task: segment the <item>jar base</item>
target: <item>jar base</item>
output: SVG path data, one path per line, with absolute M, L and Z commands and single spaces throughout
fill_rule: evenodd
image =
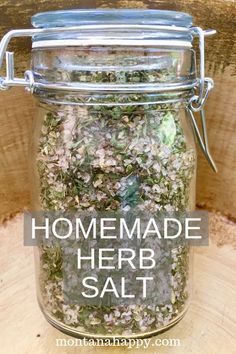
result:
M 168 330 L 178 323 L 185 315 L 188 309 L 188 305 L 185 310 L 171 322 L 166 326 L 156 330 L 149 332 L 142 333 L 136 334 L 132 334 L 128 336 L 120 335 L 114 335 L 110 334 L 104 335 L 99 335 L 83 332 L 79 332 L 79 331 L 61 323 L 53 318 L 52 316 L 45 312 L 40 303 L 39 301 L 39 305 L 41 310 L 43 314 L 46 319 L 50 324 L 61 332 L 76 338 L 83 339 L 83 338 L 90 339 L 98 339 L 102 340 L 102 339 L 106 340 L 106 339 L 110 340 L 115 338 L 116 339 L 120 340 L 127 339 L 141 339 L 153 337 L 164 332 Z

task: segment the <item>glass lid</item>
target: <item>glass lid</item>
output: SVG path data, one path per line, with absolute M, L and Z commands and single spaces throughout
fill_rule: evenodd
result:
M 188 14 L 181 12 L 161 10 L 126 9 L 76 9 L 74 10 L 68 10 L 45 12 L 35 14 L 32 18 L 32 25 L 37 28 L 43 28 L 62 27 L 86 25 L 122 24 L 145 25 L 167 25 L 185 27 L 191 27 L 192 23 L 192 17 Z
M 190 28 L 192 24 L 192 17 L 188 14 L 180 12 L 157 10 L 129 9 L 79 9 L 77 10 L 70 10 L 46 12 L 37 14 L 32 17 L 32 25 L 38 29 L 42 29 L 42 32 L 33 37 L 33 47 L 57 45 L 119 45 L 158 45 L 158 41 L 162 41 L 159 44 L 183 46 L 191 46 L 192 36 Z M 57 40 L 57 44 L 51 42 Z M 175 41 L 173 44 L 167 41 Z M 58 31 L 52 30 L 57 28 Z

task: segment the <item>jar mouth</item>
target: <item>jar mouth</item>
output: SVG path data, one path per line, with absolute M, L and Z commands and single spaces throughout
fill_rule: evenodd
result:
M 82 48 L 76 47 L 72 48 L 34 49 L 32 53 L 32 67 L 34 75 L 34 92 L 36 95 L 43 96 L 43 92 L 53 91 L 55 96 L 58 96 L 60 92 L 68 98 L 81 97 L 86 93 L 90 96 L 98 95 L 100 103 L 105 103 L 107 97 L 113 101 L 120 98 L 126 99 L 129 104 L 132 102 L 137 103 L 136 95 L 148 95 L 148 99 L 155 96 L 155 101 L 187 99 L 188 101 L 192 97 L 194 88 L 198 86 L 199 81 L 196 77 L 194 54 L 193 50 L 162 50 L 149 47 L 144 48 L 110 47 L 103 48 L 98 47 Z M 79 103 L 83 102 L 83 98 Z
M 38 34 L 33 37 L 33 48 L 56 46 L 85 45 L 154 45 L 158 46 L 187 47 L 191 47 L 192 37 L 191 29 L 192 21 L 192 17 L 185 13 L 180 12 L 159 10 L 127 9 L 91 9 L 87 10 L 70 10 L 39 13 L 32 17 L 32 24 L 35 28 L 47 30 Z

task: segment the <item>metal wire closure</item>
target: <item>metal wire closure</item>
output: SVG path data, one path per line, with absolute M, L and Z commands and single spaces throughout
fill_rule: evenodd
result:
M 27 74 L 25 78 L 14 78 L 14 54 L 7 51 L 8 44 L 12 38 L 21 37 L 32 37 L 41 34 L 55 34 L 69 32 L 76 32 L 86 30 L 99 30 L 97 25 L 84 26 L 63 27 L 40 29 L 33 29 L 13 30 L 7 33 L 2 39 L 0 43 L 0 67 L 1 69 L 5 54 L 6 56 L 6 77 L 0 77 L 0 89 L 4 90 L 12 86 L 21 86 L 30 87 L 30 91 L 33 92 L 33 88 L 38 87 L 39 83 L 35 82 L 29 81 L 29 74 Z M 204 87 L 204 37 L 215 33 L 215 31 L 211 30 L 204 31 L 197 27 L 190 28 L 173 26 L 153 25 L 102 25 L 102 29 L 140 29 L 174 32 L 181 32 L 188 33 L 199 36 L 200 64 L 199 75 L 200 73 L 200 79 L 193 83 L 195 86 L 199 86 L 199 93 L 197 103 L 201 104 Z M 158 41 L 153 39 L 151 44 L 162 46 L 173 46 L 173 42 L 177 45 L 179 44 L 183 47 L 191 47 L 190 41 L 177 41 L 179 40 L 172 41 L 162 40 Z M 150 45 L 150 41 L 141 40 L 135 42 L 135 45 Z M 51 40 L 46 42 L 50 43 L 50 47 L 59 45 L 60 40 Z M 173 90 L 172 86 L 165 85 L 165 91 Z M 163 90 L 161 86 L 155 86 L 155 91 Z M 71 90 L 78 90 L 78 87 L 69 85 Z M 62 87 L 55 84 L 53 89 L 62 89 Z M 73 40 L 67 40 L 67 45 L 72 45 Z M 182 85 L 175 86 L 175 89 L 183 89 Z M 44 41 L 43 41 L 33 43 L 38 43 L 37 46 L 42 45 Z M 127 41 L 126 45 L 131 45 L 130 41 Z M 101 39 L 104 44 L 107 40 Z M 114 39 L 113 41 L 109 44 L 114 44 Z M 47 88 L 46 83 L 43 88 Z M 91 44 L 91 42 L 87 43 L 87 44 Z M 86 40 L 84 44 L 86 45 Z M 42 83 L 40 85 L 42 88 Z
M 194 103 L 195 101 L 196 105 L 194 109 L 196 109 L 200 110 L 201 108 L 204 104 L 204 102 L 207 97 L 204 97 L 205 81 L 206 81 L 205 76 L 205 36 L 207 36 L 215 34 L 217 32 L 214 30 L 209 30 L 203 31 L 201 28 L 197 27 L 192 27 L 192 32 L 193 34 L 198 36 L 199 38 L 199 52 L 200 56 L 199 61 L 200 65 L 199 69 L 199 73 L 200 79 L 199 77 L 200 83 L 199 88 L 199 92 L 198 96 L 194 98 Z M 212 82 L 213 84 L 213 79 Z M 207 94 L 208 95 L 208 91 Z
M 202 130 L 203 137 L 202 137 L 195 119 L 194 114 L 190 108 L 186 106 L 186 109 L 188 113 L 192 123 L 196 136 L 197 140 L 202 151 L 214 172 L 218 172 L 218 170 L 209 150 L 208 140 L 206 122 L 205 114 L 204 109 L 200 109 L 200 115 Z
M 209 78 L 205 78 L 205 52 L 204 43 L 205 37 L 216 33 L 216 30 L 203 30 L 198 27 L 188 28 L 184 27 L 156 25 L 116 25 L 101 25 L 102 29 L 135 29 L 152 30 L 172 32 L 182 32 L 191 34 L 199 38 L 199 78 L 187 84 L 175 84 L 155 85 L 148 87 L 146 85 L 144 90 L 159 92 L 167 92 L 181 90 L 187 90 L 195 88 L 198 92 L 190 100 L 186 108 L 192 123 L 199 144 L 206 158 L 216 173 L 217 169 L 209 151 L 204 107 L 209 93 L 213 86 L 213 80 Z M 14 77 L 14 53 L 6 51 L 11 38 L 22 37 L 31 37 L 42 34 L 55 34 L 69 32 L 76 32 L 84 30 L 98 30 L 98 25 L 82 25 L 84 26 L 62 27 L 54 28 L 13 30 L 7 33 L 2 39 L 0 43 L 0 70 L 6 55 L 6 77 L 0 77 L 0 90 L 5 90 L 13 86 L 24 86 L 29 92 L 34 93 L 36 88 L 42 89 L 65 90 L 80 91 L 85 90 L 89 91 L 98 90 L 107 91 L 111 90 L 109 85 L 96 86 L 92 84 L 82 84 L 78 85 L 68 84 L 50 84 L 35 81 L 34 73 L 30 70 L 26 70 L 24 78 L 18 78 Z M 191 42 L 187 40 L 146 40 L 126 40 L 116 40 L 116 45 L 130 45 L 135 43 L 135 45 L 150 45 L 171 47 L 172 46 L 187 48 L 191 47 Z M 51 47 L 61 45 L 75 45 L 90 45 L 93 43 L 89 40 L 54 40 L 34 42 L 33 47 L 47 46 Z M 202 131 L 203 137 L 202 137 L 197 125 L 194 115 L 195 112 L 200 112 Z M 102 38 L 96 44 L 114 45 L 114 38 L 112 41 Z M 126 85 L 116 85 L 116 90 L 130 92 Z M 145 86 L 140 85 L 135 85 L 135 90 L 142 92 Z
M 210 78 L 204 78 L 202 98 L 199 104 L 199 96 L 194 96 L 190 99 L 189 103 L 186 108 L 187 111 L 189 115 L 194 130 L 196 135 L 196 137 L 201 149 L 210 165 L 214 172 L 218 171 L 215 163 L 213 159 L 209 150 L 206 121 L 204 107 L 210 91 L 211 91 L 214 86 L 214 81 Z M 200 115 L 202 131 L 203 136 L 202 137 L 195 118 L 193 114 L 199 111 Z

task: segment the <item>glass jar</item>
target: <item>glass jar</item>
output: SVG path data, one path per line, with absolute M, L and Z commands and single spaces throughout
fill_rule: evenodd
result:
M 181 212 L 195 210 L 196 153 L 194 131 L 207 158 L 213 164 L 207 147 L 195 123 L 193 112 L 199 110 L 204 120 L 203 104 L 212 80 L 204 78 L 204 69 L 201 65 L 199 80 L 196 73 L 195 52 L 192 48 L 193 35 L 200 34 L 200 55 L 205 51 L 202 47 L 205 32 L 192 27 L 192 18 L 187 14 L 169 11 L 143 10 L 74 10 L 42 13 L 33 16 L 32 23 L 36 30 L 19 30 L 17 35 L 30 35 L 33 39 L 31 70 L 26 72 L 25 80 L 13 78 L 10 66 L 13 62 L 12 53 L 7 53 L 8 63 L 8 76 L 1 81 L 2 88 L 14 85 L 27 86 L 38 100 L 38 113 L 34 121 L 34 130 L 32 142 L 32 210 L 66 212 L 72 210 L 79 212 L 118 212 L 127 213 L 134 209 L 140 212 Z M 36 250 L 37 287 L 39 304 L 48 321 L 61 330 L 76 336 L 99 337 L 123 337 L 136 338 L 155 334 L 170 327 L 182 318 L 188 306 L 190 295 L 190 248 L 184 244 L 171 248 L 169 259 L 171 271 L 167 274 L 170 294 L 168 301 L 164 302 L 156 297 L 152 304 L 123 303 L 111 306 L 98 304 L 88 305 L 72 304 L 67 302 L 63 292 L 63 277 L 64 273 L 61 246 L 41 243 Z

